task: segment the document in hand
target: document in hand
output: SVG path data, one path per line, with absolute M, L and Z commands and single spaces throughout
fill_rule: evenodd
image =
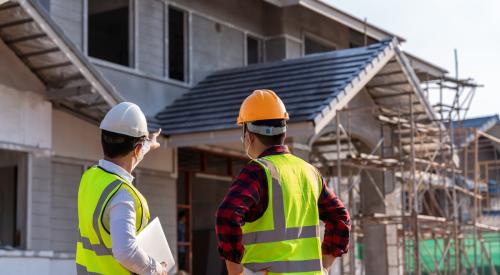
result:
M 148 224 L 139 234 L 137 237 L 139 247 L 143 249 L 146 253 L 154 259 L 159 262 L 166 262 L 168 271 L 172 270 L 175 265 L 175 261 L 161 225 L 159 219 L 156 217 L 153 221 Z

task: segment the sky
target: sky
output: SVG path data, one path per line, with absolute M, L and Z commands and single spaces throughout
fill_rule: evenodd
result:
M 336 7 L 361 19 L 367 18 L 368 22 L 407 39 L 401 46 L 404 50 L 448 70 L 451 76 L 455 76 L 454 49 L 458 51 L 459 78 L 472 78 L 485 86 L 477 90 L 467 117 L 473 117 L 494 114 L 499 114 L 500 108 L 500 0 L 421 0 L 417 1 L 399 0 L 325 0 Z

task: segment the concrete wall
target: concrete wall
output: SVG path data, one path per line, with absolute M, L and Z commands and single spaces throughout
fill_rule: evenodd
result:
M 138 57 L 138 61 L 137 68 L 145 73 L 161 77 L 165 75 L 164 69 L 165 59 L 165 44 L 166 40 L 165 35 L 165 29 L 166 23 L 165 18 L 165 8 L 163 2 L 158 0 L 137 1 L 138 15 L 138 47 L 137 51 Z
M 96 64 L 98 68 L 103 74 L 120 93 L 127 100 L 138 104 L 147 116 L 154 116 L 166 106 L 172 103 L 177 98 L 188 91 L 188 85 L 177 84 L 158 78 L 149 76 L 139 72 L 114 66 L 100 64 Z
M 63 31 L 78 48 L 78 49 L 83 50 L 83 38 L 84 32 L 83 34 L 84 25 L 83 27 L 84 19 L 83 8 L 84 0 L 50 0 L 50 14 L 53 19 Z
M 40 256 L 42 257 L 24 255 L 14 256 L 5 256 L 0 253 L 0 265 L 2 268 L 1 274 L 27 274 L 50 275 L 56 275 L 60 274 L 71 275 L 76 274 L 74 259 L 69 258 L 53 258 L 49 256 Z
M 51 114 L 51 104 L 43 99 L 44 86 L 31 72 L 24 64 L 22 64 L 10 49 L 0 40 L 0 123 L 1 127 L 0 136 L 0 143 L 28 146 L 42 148 L 51 148 L 50 118 Z
M 337 22 L 320 15 L 312 11 L 300 6 L 292 6 L 284 9 L 284 29 L 286 34 L 302 40 L 304 36 L 308 33 L 335 44 L 337 49 L 342 49 L 349 48 L 349 28 Z
M 138 188 L 148 201 L 148 205 L 150 209 L 151 220 L 156 217 L 159 218 L 165 233 L 170 247 L 175 258 L 177 258 L 177 206 L 176 179 L 169 174 L 165 173 L 160 173 L 145 169 L 138 169 L 136 172 L 136 183 Z
M 193 82 L 196 83 L 205 78 L 207 74 L 217 70 L 244 66 L 245 60 L 244 44 L 246 39 L 244 33 L 236 29 L 226 26 L 218 24 L 204 17 L 192 15 L 192 72 Z
M 52 176 L 52 163 L 50 157 L 46 156 L 38 156 L 32 153 L 30 156 L 31 182 L 31 202 L 27 202 L 31 204 L 31 210 L 29 219 L 31 220 L 30 226 L 31 234 L 31 245 L 27 248 L 35 250 L 49 250 L 51 247 L 51 202 L 52 194 L 51 190 Z
M 77 208 L 78 188 L 81 176 L 84 170 L 84 166 L 80 164 L 69 163 L 53 161 L 52 166 L 51 202 L 51 242 L 50 249 L 54 251 L 63 252 L 75 252 L 76 242 L 78 238 L 78 212 Z

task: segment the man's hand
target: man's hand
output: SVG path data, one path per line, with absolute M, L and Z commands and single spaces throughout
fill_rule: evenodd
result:
M 148 138 L 149 138 L 150 146 L 150 150 L 154 150 L 160 147 L 160 145 L 157 139 L 161 132 L 161 128 L 154 133 L 151 133 Z
M 334 262 L 336 258 L 337 257 L 335 257 L 331 255 L 323 255 L 322 260 L 322 262 L 323 268 L 329 271 Z
M 226 260 L 226 266 L 228 271 L 228 275 L 239 275 L 243 274 L 243 266 L 240 264 L 239 264 L 229 261 Z
M 162 271 L 161 275 L 168 275 L 168 273 L 167 264 L 165 262 L 161 262 L 161 265 L 163 269 L 162 270 Z

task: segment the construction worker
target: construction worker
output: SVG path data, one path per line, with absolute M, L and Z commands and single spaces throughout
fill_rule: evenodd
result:
M 136 236 L 148 223 L 150 215 L 147 202 L 141 193 L 132 185 L 134 178 L 131 173 L 148 152 L 161 146 L 156 140 L 161 130 L 150 135 L 148 131 L 147 122 L 144 114 L 136 104 L 124 102 L 113 107 L 106 115 L 100 124 L 101 134 L 101 141 L 104 157 L 97 165 L 90 168 L 82 176 L 78 193 L 78 204 L 79 238 L 76 251 L 77 274 L 167 274 L 166 264 L 159 263 L 145 253 L 137 244 Z
M 219 207 L 216 214 L 216 229 L 219 254 L 225 261 L 229 275 L 242 274 L 244 268 L 256 273 L 308 275 L 321 274 L 330 268 L 336 258 L 347 252 L 349 243 L 350 217 L 344 205 L 326 185 L 317 169 L 303 160 L 291 154 L 284 142 L 286 134 L 288 115 L 281 99 L 271 90 L 256 90 L 244 100 L 240 108 L 237 122 L 242 128 L 242 140 L 245 152 L 252 159 L 239 173 Z M 321 245 L 319 231 L 320 219 L 326 224 L 324 240 Z

